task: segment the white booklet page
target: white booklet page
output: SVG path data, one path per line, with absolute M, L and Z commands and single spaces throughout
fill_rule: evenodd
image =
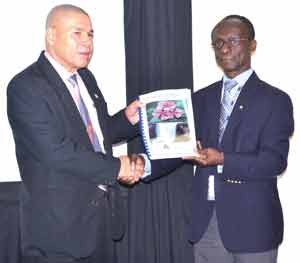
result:
M 151 160 L 157 159 L 174 158 L 186 156 L 191 156 L 195 155 L 196 142 L 193 111 L 191 99 L 191 91 L 188 89 L 169 89 L 156 91 L 138 96 L 143 105 L 140 110 L 140 123 L 143 139 L 147 154 Z

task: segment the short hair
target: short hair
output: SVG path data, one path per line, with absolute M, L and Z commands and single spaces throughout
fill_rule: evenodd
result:
M 246 26 L 248 35 L 248 39 L 250 40 L 254 40 L 255 38 L 255 30 L 253 25 L 251 21 L 247 18 L 243 16 L 237 15 L 229 15 L 225 17 L 213 28 L 211 35 L 211 39 L 212 38 L 214 33 L 217 28 L 225 22 L 231 20 L 237 20 L 239 21 Z
M 89 16 L 89 15 L 86 11 L 81 8 L 74 5 L 68 4 L 61 4 L 63 5 L 58 5 L 52 8 L 48 14 L 46 20 L 46 30 L 51 26 L 52 22 L 53 19 L 56 13 L 60 11 L 67 11 L 65 12 L 71 11 L 81 13 L 87 16 Z

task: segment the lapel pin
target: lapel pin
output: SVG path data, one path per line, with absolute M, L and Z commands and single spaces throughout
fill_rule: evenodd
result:
M 94 92 L 94 97 L 97 99 L 100 97 L 95 93 Z
M 239 109 L 242 111 L 244 108 L 244 106 L 243 105 L 239 105 Z

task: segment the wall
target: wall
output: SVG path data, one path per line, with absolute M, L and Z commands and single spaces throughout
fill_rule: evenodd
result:
M 15 158 L 13 137 L 7 120 L 6 111 L 6 88 L 9 81 L 14 75 L 22 70 L 37 59 L 44 45 L 45 19 L 50 9 L 55 5 L 65 3 L 64 1 L 35 1 L 31 0 L 25 1 L 21 1 L 11 0 L 3 5 L 0 19 L 2 27 L 1 42 L 1 57 L 0 66 L 1 70 L 0 87 L 0 128 L 1 132 L 0 143 L 0 159 L 5 168 L 0 177 L 0 181 L 14 181 L 20 179 Z M 90 15 L 92 19 L 95 33 L 95 52 L 90 67 L 97 79 L 102 91 L 108 102 L 110 112 L 113 113 L 125 106 L 126 101 L 125 80 L 125 58 L 123 28 L 123 1 L 105 1 L 70 1 L 68 2 L 79 6 L 86 10 Z M 116 155 L 125 151 L 124 147 L 120 147 L 116 151 Z

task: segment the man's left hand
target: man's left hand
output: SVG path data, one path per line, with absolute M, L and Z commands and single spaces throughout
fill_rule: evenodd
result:
M 197 146 L 197 151 L 198 155 L 197 156 L 193 156 L 183 157 L 184 160 L 189 160 L 199 165 L 204 166 L 223 165 L 224 163 L 224 156 L 223 152 L 219 152 L 217 149 L 213 148 L 198 148 Z
M 139 119 L 138 109 L 142 106 L 142 103 L 138 100 L 136 100 L 134 101 L 126 107 L 125 112 L 125 114 L 129 122 L 133 125 L 136 125 L 134 124 L 138 123 Z

